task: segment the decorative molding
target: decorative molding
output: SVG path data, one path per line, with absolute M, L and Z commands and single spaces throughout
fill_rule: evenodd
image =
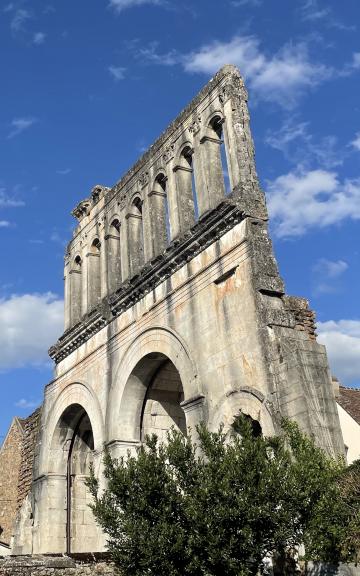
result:
M 162 155 L 162 157 L 165 163 L 167 163 L 174 158 L 175 154 L 175 144 L 173 143 L 168 146 L 165 149 Z
M 57 363 L 65 358 L 105 326 L 115 317 L 119 316 L 170 276 L 177 270 L 215 242 L 244 218 L 243 211 L 236 205 L 225 200 L 202 218 L 189 230 L 184 233 L 181 238 L 174 239 L 163 253 L 145 264 L 139 272 L 121 284 L 118 290 L 108 296 L 78 323 L 63 334 L 55 345 L 50 348 L 49 353 L 50 357 Z
M 150 172 L 146 171 L 140 174 L 138 182 L 141 189 L 145 187 L 149 182 L 149 173 Z
M 200 116 L 196 116 L 198 117 L 189 125 L 188 129 L 190 133 L 194 135 L 198 133 L 200 131 L 201 125 L 202 120 Z

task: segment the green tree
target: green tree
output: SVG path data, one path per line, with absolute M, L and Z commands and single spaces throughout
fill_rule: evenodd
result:
M 135 456 L 113 460 L 107 451 L 104 459 L 107 488 L 102 493 L 92 470 L 88 484 L 94 499 L 92 509 L 96 518 L 108 537 L 108 548 L 117 566 L 128 576 L 224 576 L 250 576 L 262 569 L 264 558 L 273 554 L 280 559 L 303 542 L 314 560 L 334 561 L 353 559 L 355 552 L 353 541 L 343 546 L 348 525 L 356 514 L 345 503 L 339 480 L 345 473 L 345 463 L 330 458 L 291 422 L 283 421 L 281 435 L 269 438 L 254 433 L 254 428 L 246 417 L 240 416 L 235 420 L 231 434 L 225 434 L 222 429 L 212 434 L 202 423 L 197 429 L 197 444 L 174 430 L 169 431 L 166 445 L 159 443 L 156 436 L 147 437 Z M 359 500 L 352 502 L 358 513 Z

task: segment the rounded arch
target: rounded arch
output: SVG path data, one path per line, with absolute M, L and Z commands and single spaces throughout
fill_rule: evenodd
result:
M 80 255 L 81 254 L 76 254 L 73 259 L 73 261 L 74 265 L 78 268 L 80 268 L 82 264 L 82 259 Z
M 205 123 L 205 127 L 209 127 L 213 129 L 214 129 L 214 124 L 216 124 L 220 123 L 221 125 L 224 123 L 225 119 L 223 112 L 220 110 L 216 110 L 211 112 L 211 113 L 207 118 L 207 119 Z
M 100 251 L 101 247 L 101 243 L 98 237 L 96 236 L 92 241 L 90 245 L 90 252 L 95 253 L 101 252 Z
M 178 372 L 181 380 L 184 396 L 184 402 L 201 394 L 201 386 L 195 364 L 186 346 L 182 340 L 176 333 L 169 329 L 161 327 L 151 327 L 142 332 L 130 345 L 126 351 L 115 372 L 109 398 L 107 417 L 108 425 L 108 440 L 114 440 L 119 439 L 136 440 L 140 439 L 140 426 L 143 406 L 146 394 L 147 386 L 162 361 L 170 360 Z
M 128 213 L 130 214 L 134 213 L 136 214 L 140 212 L 140 214 L 142 213 L 143 199 L 141 195 L 137 190 L 130 198 L 128 202 Z
M 115 230 L 118 235 L 120 232 L 120 218 L 117 216 L 113 216 L 110 220 L 110 224 L 109 229 L 112 234 L 113 232 L 114 234 Z
M 214 408 L 212 417 L 210 418 L 211 430 L 216 431 L 222 423 L 224 425 L 225 431 L 229 429 L 236 416 L 240 413 L 250 417 L 254 422 L 258 422 L 261 428 L 262 433 L 266 436 L 271 436 L 275 434 L 276 430 L 276 419 L 268 402 L 266 402 L 265 397 L 261 392 L 251 387 L 244 387 L 232 391 L 222 398 Z
M 83 383 L 78 382 L 67 385 L 59 394 L 49 411 L 44 425 L 45 429 L 44 438 L 48 439 L 43 447 L 41 463 L 40 462 L 41 473 L 48 473 L 51 445 L 55 430 L 62 416 L 71 405 L 79 405 L 88 414 L 92 427 L 94 439 L 94 447 L 95 451 L 101 451 L 104 440 L 104 420 L 99 402 L 92 390 Z
M 167 178 L 166 171 L 163 169 L 159 169 L 158 171 L 157 169 L 156 175 L 154 179 L 154 185 L 159 184 L 164 191 L 166 187 L 166 184 Z
M 193 143 L 189 140 L 185 140 L 183 141 L 182 141 L 178 148 L 176 157 L 177 163 L 179 162 L 184 154 L 184 151 L 188 149 L 191 150 L 193 149 Z

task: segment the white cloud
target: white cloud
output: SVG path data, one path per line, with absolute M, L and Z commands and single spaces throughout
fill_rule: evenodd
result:
M 50 236 L 50 240 L 53 242 L 62 246 L 66 246 L 67 241 L 63 238 L 62 238 L 57 230 L 53 230 Z
M 325 275 L 329 278 L 334 278 L 338 277 L 344 273 L 348 269 L 348 265 L 345 261 L 341 260 L 333 261 L 323 258 L 322 258 L 314 265 L 314 270 L 319 273 Z
M 125 74 L 126 68 L 122 67 L 112 66 L 112 65 L 108 67 L 108 70 L 111 75 L 115 80 L 116 81 L 123 80 L 125 76 Z
M 48 360 L 47 351 L 50 345 L 55 342 L 63 330 L 63 301 L 50 292 L 43 294 L 34 294 L 14 295 L 9 298 L 0 298 L 0 324 L 1 328 L 0 337 L 0 369 L 9 369 L 26 365 L 34 365 L 45 364 Z
M 268 55 L 261 49 L 259 40 L 254 36 L 243 36 L 237 35 L 227 42 L 213 41 L 188 54 L 181 54 L 171 51 L 162 55 L 156 52 L 156 45 L 152 45 L 148 48 L 139 52 L 140 56 L 158 64 L 168 65 L 181 64 L 187 73 L 203 73 L 208 75 L 213 74 L 225 64 L 233 64 L 239 67 L 253 93 L 264 100 L 277 102 L 287 108 L 291 108 L 304 91 L 315 87 L 333 74 L 332 70 L 324 65 L 311 62 L 306 45 L 303 43 L 286 45 L 273 55 Z
M 60 169 L 56 171 L 57 174 L 62 175 L 67 175 L 71 172 L 71 168 L 67 168 L 63 169 Z
M 320 8 L 318 0 L 306 0 L 302 7 L 302 16 L 304 20 L 313 21 L 317 21 L 327 17 L 330 13 L 330 8 Z
M 352 67 L 356 69 L 360 69 L 360 52 L 355 52 L 357 53 L 353 53 Z
M 0 220 L 0 228 L 7 228 L 11 226 L 11 223 L 9 221 L 5 220 Z
M 11 124 L 11 128 L 12 128 L 7 137 L 9 139 L 13 138 L 19 135 L 23 132 L 28 129 L 32 126 L 37 122 L 37 119 L 33 117 L 20 117 L 12 120 Z
M 35 408 L 40 405 L 41 402 L 39 401 L 28 400 L 24 398 L 22 398 L 14 404 L 17 407 L 23 409 L 31 409 Z
M 309 122 L 297 122 L 295 117 L 289 117 L 277 131 L 269 131 L 265 139 L 266 143 L 275 149 L 281 151 L 290 162 L 304 167 L 311 167 L 314 163 L 319 164 L 325 168 L 332 168 L 342 164 L 346 154 L 343 148 L 337 147 L 337 138 L 332 135 L 324 136 L 317 141 L 309 131 Z
M 13 33 L 21 32 L 25 29 L 25 25 L 27 21 L 31 18 L 29 11 L 23 8 L 20 8 L 15 10 L 15 11 L 10 24 L 10 27 Z M 8 5 L 8 11 L 13 11 L 13 5 Z
M 360 132 L 358 132 L 355 137 L 355 138 L 351 143 L 351 144 L 356 150 L 360 151 Z
M 337 376 L 341 383 L 348 384 L 360 383 L 360 320 L 343 320 L 335 321 L 331 320 L 326 322 L 317 322 L 318 334 L 318 341 L 326 346 L 329 358 L 331 369 L 334 375 Z
M 248 5 L 250 6 L 257 7 L 262 5 L 262 0 L 233 0 L 232 2 L 231 0 L 231 5 L 235 7 L 240 7 Z
M 342 278 L 341 278 L 348 268 L 348 264 L 343 260 L 337 260 L 333 261 L 325 258 L 320 258 L 315 264 L 312 269 L 313 274 L 314 286 L 313 291 L 315 295 L 324 294 L 329 294 L 339 292 L 341 289 L 341 284 Z
M 327 226 L 340 223 L 346 219 L 360 220 L 360 179 L 347 179 L 340 181 L 336 173 L 321 169 L 306 171 L 300 169 L 280 176 L 267 184 L 269 211 L 275 225 L 275 234 L 280 237 L 300 236 L 312 228 L 323 228 Z
M 8 195 L 5 188 L 0 188 L 0 208 L 6 208 L 21 207 L 25 205 L 23 201 L 12 198 Z
M 160 6 L 166 3 L 162 0 L 110 0 L 109 6 L 114 9 L 118 13 L 126 9 L 139 6 L 147 4 L 152 5 Z
M 46 34 L 42 32 L 38 32 L 33 35 L 33 43 L 37 45 L 40 45 L 44 43 L 46 38 Z

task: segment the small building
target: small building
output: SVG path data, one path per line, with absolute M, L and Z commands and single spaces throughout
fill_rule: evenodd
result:
M 360 388 L 351 388 L 340 385 L 337 379 L 333 379 L 339 417 L 346 453 L 347 463 L 350 464 L 355 460 L 360 458 Z
M 10 544 L 13 526 L 17 511 L 18 485 L 21 463 L 21 455 L 24 432 L 24 420 L 14 417 L 0 450 L 0 522 L 1 554 L 3 554 L 3 549 Z
M 11 545 L 15 527 L 15 523 L 18 512 L 30 490 L 32 481 L 32 471 L 35 454 L 35 446 L 40 420 L 41 409 L 39 408 L 28 417 L 23 419 L 14 416 L 4 441 L 0 448 L 0 556 L 5 556 L 11 554 Z

